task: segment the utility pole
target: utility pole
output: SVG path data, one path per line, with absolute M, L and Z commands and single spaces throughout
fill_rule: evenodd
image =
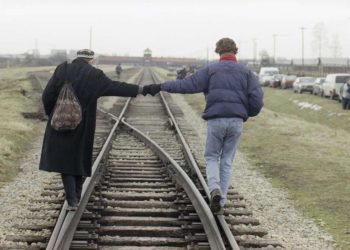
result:
M 302 50 L 302 67 L 304 71 L 304 33 L 305 27 L 301 27 L 300 30 L 301 28 L 301 36 Z
M 92 48 L 92 28 L 90 25 L 90 33 L 89 46 L 90 51 Z
M 273 52 L 274 64 L 276 64 L 276 40 L 277 34 L 273 34 Z
M 255 38 L 252 39 L 253 43 L 253 54 L 254 64 L 257 60 L 257 39 Z

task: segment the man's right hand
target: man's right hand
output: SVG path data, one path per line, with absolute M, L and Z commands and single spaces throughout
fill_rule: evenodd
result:
M 145 85 L 143 88 L 143 93 L 142 93 L 145 97 L 148 93 L 149 94 L 153 96 L 160 92 L 161 90 L 161 84 L 152 84 L 148 85 Z

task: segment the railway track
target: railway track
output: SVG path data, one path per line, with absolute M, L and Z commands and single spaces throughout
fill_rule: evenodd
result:
M 258 222 L 247 209 L 243 201 L 243 197 L 231 188 L 228 197 L 229 201 L 226 207 L 224 216 L 213 217 L 208 206 L 208 191 L 205 181 L 205 172 L 203 167 L 198 165 L 185 139 L 191 140 L 191 145 L 196 139 L 195 133 L 182 118 L 182 112 L 166 93 L 152 97 L 140 97 L 133 99 L 120 98 L 111 111 L 107 112 L 101 109 L 98 114 L 94 153 L 95 157 L 93 176 L 85 181 L 82 199 L 76 212 L 67 212 L 62 193 L 62 186 L 58 177 L 52 180 L 46 189 L 37 200 L 33 201 L 33 213 L 31 218 L 25 218 L 24 223 L 17 226 L 21 234 L 7 237 L 17 244 L 14 249 L 122 249 L 168 249 L 172 250 L 185 249 L 275 249 L 281 247 L 280 243 L 262 238 L 268 233 L 260 227 Z M 144 84 L 160 81 L 147 67 L 139 77 L 139 81 Z

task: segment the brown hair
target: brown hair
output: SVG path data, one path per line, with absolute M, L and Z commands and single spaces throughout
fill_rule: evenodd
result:
M 215 52 L 221 55 L 221 54 L 228 53 L 232 53 L 237 54 L 238 50 L 238 49 L 235 42 L 232 39 L 228 38 L 222 38 L 216 43 L 216 47 Z

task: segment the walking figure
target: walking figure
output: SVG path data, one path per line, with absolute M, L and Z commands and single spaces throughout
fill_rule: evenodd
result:
M 341 88 L 340 92 L 342 96 L 341 100 L 343 110 L 350 109 L 350 78 Z
M 213 213 L 218 214 L 222 214 L 231 180 L 232 164 L 238 143 L 243 130 L 243 123 L 250 117 L 257 116 L 263 106 L 263 92 L 255 75 L 245 66 L 237 62 L 236 55 L 238 49 L 234 41 L 229 38 L 222 38 L 216 44 L 216 48 L 215 52 L 220 55 L 220 61 L 209 65 L 197 71 L 192 75 L 182 80 L 168 81 L 160 85 L 161 90 L 173 93 L 197 93 L 202 92 L 205 94 L 206 106 L 202 118 L 207 121 L 208 126 L 205 150 L 205 158 L 207 178 L 209 190 L 211 194 L 211 202 L 210 207 Z
M 117 79 L 120 79 L 121 74 L 123 70 L 120 63 L 116 66 L 116 69 Z
M 65 191 L 65 197 L 68 204 L 68 210 L 75 210 L 80 200 L 81 196 L 83 181 L 83 177 L 87 177 L 91 176 L 93 146 L 96 121 L 97 99 L 103 96 L 114 96 L 135 97 L 141 93 L 144 95 L 148 94 L 155 95 L 154 85 L 142 86 L 117 81 L 113 81 L 106 76 L 104 72 L 92 66 L 94 56 L 94 52 L 87 49 L 77 51 L 77 57 L 70 65 L 66 62 L 57 66 L 54 73 L 43 92 L 42 99 L 45 111 L 49 118 L 46 128 L 42 149 L 39 169 L 41 170 L 60 173 Z M 75 129 L 63 132 L 54 129 L 51 124 L 53 114 L 53 110 L 60 91 L 66 81 L 72 82 L 72 88 L 78 100 L 82 110 L 81 117 L 81 121 Z

